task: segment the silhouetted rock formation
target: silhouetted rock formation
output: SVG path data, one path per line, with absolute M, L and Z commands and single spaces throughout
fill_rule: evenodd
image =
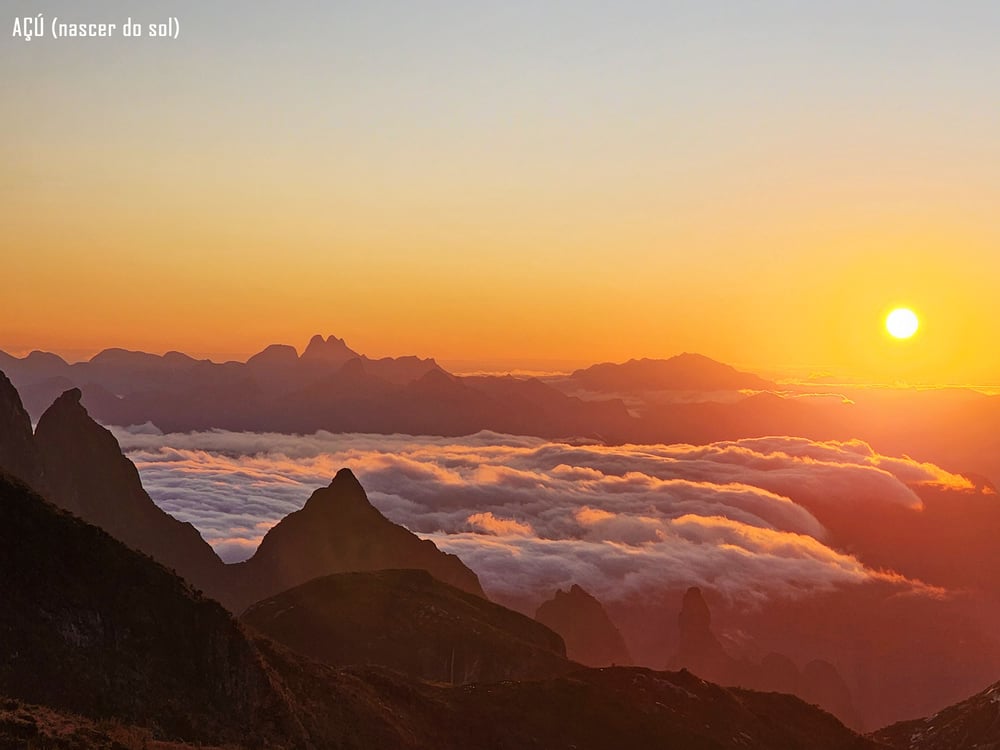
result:
M 671 663 L 671 668 L 687 668 L 705 679 L 725 685 L 736 685 L 752 689 L 792 693 L 831 712 L 848 725 L 856 727 L 861 724 L 849 689 L 834 666 L 824 660 L 812 660 L 801 672 L 791 660 L 782 654 L 770 653 L 759 663 L 735 658 L 727 653 L 711 629 L 711 612 L 699 588 L 691 587 L 686 591 L 678 620 L 680 637 L 678 651 Z
M 839 717 L 849 726 L 859 727 L 860 723 L 850 690 L 835 666 L 826 660 L 817 659 L 809 662 L 803 667 L 801 689 L 793 691 L 808 702 L 818 705 Z
M 603 363 L 575 371 L 569 378 L 569 383 L 576 387 L 591 391 L 619 393 L 666 390 L 701 391 L 737 391 L 745 389 L 766 389 L 775 387 L 773 383 L 753 374 L 738 371 L 732 367 L 698 354 L 684 353 L 667 359 L 633 359 L 621 364 Z
M 360 357 L 358 353 L 348 347 L 343 339 L 330 335 L 325 341 L 321 335 L 314 335 L 300 358 L 303 363 L 321 363 L 327 366 L 338 367 L 350 360 Z
M 350 470 L 341 468 L 328 487 L 315 491 L 301 510 L 291 513 L 267 532 L 255 554 L 247 561 L 229 566 L 234 585 L 223 601 L 237 611 L 252 603 L 315 578 L 337 572 L 366 571 L 395 568 L 415 568 L 425 570 L 439 580 L 462 590 L 485 598 L 477 576 L 454 555 L 441 552 L 431 541 L 421 539 L 406 529 L 389 521 L 369 502 L 363 488 Z
M 1000 747 L 1000 681 L 979 693 L 963 701 L 945 708 L 929 717 L 900 722 L 872 733 L 869 737 L 892 748 L 903 750 L 993 750 Z
M 560 635 L 566 643 L 566 651 L 569 658 L 589 666 L 600 667 L 614 665 L 630 665 L 632 660 L 622 636 L 599 601 L 578 585 L 573 585 L 569 591 L 557 590 L 552 599 L 542 603 L 536 611 L 535 619 L 547 626 Z
M 35 441 L 44 463 L 49 497 L 55 504 L 100 527 L 127 545 L 146 553 L 201 588 L 212 589 L 217 587 L 223 564 L 192 524 L 180 522 L 159 508 L 143 489 L 138 472 L 130 460 L 123 456 L 119 445 L 112 434 L 92 420 L 80 403 L 80 390 L 73 389 L 60 396 L 42 416 L 36 428 Z
M 727 684 L 738 684 L 732 681 L 738 672 L 742 671 L 736 661 L 727 655 L 711 628 L 711 613 L 699 588 L 691 587 L 685 593 L 681 610 L 678 617 L 678 624 L 680 637 L 676 665 L 687 668 L 706 679 Z
M 247 734 L 294 736 L 295 728 L 288 708 L 240 626 L 218 604 L 195 595 L 183 581 L 153 561 L 129 549 L 99 529 L 55 508 L 8 475 L 0 475 L 0 578 L 3 595 L 0 620 L 0 693 L 93 717 L 157 726 L 167 736 L 221 741 L 238 740 Z
M 569 672 L 575 666 L 567 660 L 562 638 L 533 619 L 438 581 L 424 570 L 385 570 L 374 572 L 343 573 L 315 579 L 251 606 L 240 619 L 271 638 L 310 658 L 332 665 L 368 664 L 385 666 L 421 679 L 456 684 L 551 677 Z
M 43 471 L 41 457 L 34 442 L 30 417 L 23 407 L 19 394 L 3 372 L 0 372 L 0 467 L 21 478 L 36 489 L 43 491 L 42 481 Z

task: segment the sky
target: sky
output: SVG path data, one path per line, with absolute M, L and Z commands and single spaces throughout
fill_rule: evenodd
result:
M 365 3 L 7 2 L 0 9 L 3 128 L 0 140 L 0 257 L 7 282 L 0 298 L 0 349 L 16 354 L 40 348 L 78 359 L 110 346 L 159 352 L 175 349 L 216 358 L 243 357 L 277 341 L 301 347 L 314 333 L 335 334 L 369 356 L 414 355 L 545 370 L 545 362 L 580 363 L 695 351 L 751 369 L 821 371 L 882 382 L 997 384 L 1000 365 L 990 350 L 998 332 L 1000 133 L 1000 5 L 990 2 L 645 2 Z M 10 34 L 16 16 L 40 13 L 66 21 L 180 20 L 179 39 L 17 39 Z M 888 339 L 881 320 L 894 305 L 910 305 L 922 317 L 919 335 L 904 343 Z

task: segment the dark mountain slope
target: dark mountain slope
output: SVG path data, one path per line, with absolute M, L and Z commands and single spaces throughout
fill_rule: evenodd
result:
M 315 664 L 261 638 L 250 639 L 220 606 L 194 593 L 180 578 L 96 528 L 45 502 L 22 483 L 2 475 L 0 485 L 0 694 L 63 711 L 147 728 L 156 737 L 245 747 L 424 749 L 458 747 L 476 750 L 531 747 L 570 748 L 660 747 L 794 749 L 870 748 L 875 744 L 851 733 L 832 717 L 789 696 L 721 689 L 684 672 L 672 674 L 635 669 L 584 670 L 541 682 L 507 682 L 446 688 L 410 680 L 396 673 L 370 668 L 341 669 Z M 0 732 L 24 738 L 31 729 L 31 710 L 18 709 L 10 722 L 1 715 Z M 107 734 L 82 732 L 75 748 L 116 747 Z
M 574 667 L 566 658 L 562 638 L 532 619 L 440 582 L 423 570 L 384 570 L 375 572 L 343 573 L 316 579 L 251 606 L 241 617 L 242 621 L 301 654 L 331 665 L 370 664 L 385 666 L 421 679 L 458 684 L 547 677 L 566 673 Z
M 879 746 L 847 729 L 832 716 L 789 695 L 757 693 L 738 689 L 726 689 L 703 681 L 688 672 L 658 672 L 635 668 L 611 668 L 584 671 L 561 678 L 539 682 L 472 685 L 459 689 L 458 707 L 468 725 L 480 727 L 476 737 L 461 746 L 471 748 L 560 748 L 580 750 L 607 750 L 611 748 L 683 748 L 687 750 L 720 750 L 724 748 L 756 748 L 860 750 Z
M 946 708 L 929 717 L 897 723 L 873 733 L 872 737 L 891 747 L 907 750 L 995 750 L 1000 747 L 1000 681 L 966 700 Z
M 114 717 L 125 722 L 153 726 L 165 735 L 191 739 L 241 739 L 247 735 L 296 737 L 296 723 L 267 669 L 237 623 L 216 603 L 198 596 L 177 576 L 96 528 L 42 500 L 20 482 L 3 473 L 0 477 L 0 658 L 0 693 L 93 717 Z
M 753 374 L 739 371 L 732 367 L 699 354 L 683 353 L 667 359 L 633 359 L 623 363 L 603 363 L 575 371 L 567 381 L 574 387 L 592 391 L 617 393 L 668 390 L 701 391 L 735 391 L 745 389 L 765 389 L 774 387 L 773 383 Z
M 213 589 L 218 586 L 223 566 L 222 562 L 191 524 L 180 522 L 156 506 L 143 488 L 135 465 L 122 455 L 119 444 L 112 434 L 92 420 L 80 403 L 80 391 L 74 388 L 60 396 L 42 416 L 36 429 L 35 442 L 45 465 L 48 496 L 55 504 L 100 527 L 129 546 L 146 553 L 201 588 Z

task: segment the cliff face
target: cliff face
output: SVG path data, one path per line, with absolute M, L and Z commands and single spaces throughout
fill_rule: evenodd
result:
M 530 618 L 443 583 L 422 570 L 383 570 L 374 572 L 341 573 L 316 579 L 251 606 L 241 617 L 244 623 L 300 653 L 330 665 L 373 664 L 384 666 L 421 679 L 452 684 L 540 678 L 564 674 L 576 667 L 566 659 L 564 644 L 558 635 Z
M 229 566 L 231 586 L 223 601 L 236 612 L 250 604 L 317 577 L 337 572 L 406 568 L 426 570 L 440 581 L 477 596 L 485 597 L 476 575 L 455 556 L 441 552 L 430 540 L 422 540 L 404 528 L 389 521 L 371 504 L 359 482 L 348 469 L 341 469 L 328 487 L 315 491 L 302 509 L 287 516 L 266 534 L 254 556 L 245 562 Z

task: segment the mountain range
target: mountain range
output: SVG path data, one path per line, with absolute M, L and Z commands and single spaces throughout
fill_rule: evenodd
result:
M 722 690 L 680 673 L 621 669 L 581 671 L 565 659 L 556 633 L 485 601 L 474 573 L 458 560 L 388 521 L 371 506 L 353 474 L 344 470 L 266 536 L 256 562 L 223 565 L 193 528 L 160 511 L 144 492 L 134 467 L 122 454 L 113 436 L 89 417 L 77 389 L 68 389 L 43 413 L 34 432 L 15 388 L 0 376 L 0 466 L 8 472 L 0 489 L 3 531 L 0 579 L 5 580 L 4 650 L 0 657 L 0 693 L 11 697 L 0 709 L 0 737 L 19 743 L 27 733 L 48 731 L 45 717 L 81 715 L 80 728 L 90 720 L 115 721 L 159 737 L 246 745 L 423 747 L 442 742 L 471 747 L 574 740 L 578 747 L 608 747 L 617 732 L 641 745 L 680 738 L 690 747 L 871 747 L 881 743 L 904 748 L 936 720 L 863 739 L 790 697 L 767 698 L 746 690 Z M 424 631 L 409 633 L 440 671 L 427 673 L 399 658 L 407 653 L 344 642 L 339 656 L 294 653 L 307 647 L 275 632 L 282 644 L 247 631 L 211 599 L 221 600 L 235 613 L 258 601 L 314 601 L 314 629 L 337 625 L 336 608 L 348 607 L 359 632 L 393 631 L 392 619 L 372 605 L 399 599 L 402 611 L 433 613 Z M 945 748 L 969 722 L 985 738 L 980 709 L 990 699 L 979 697 L 955 709 L 946 738 L 920 747 Z M 809 665 L 796 677 L 792 661 L 769 656 L 760 666 L 789 678 L 762 683 L 761 687 L 791 689 L 824 671 Z M 345 587 L 318 576 L 416 566 L 433 574 L 357 573 Z M 582 590 L 568 592 L 581 621 L 601 622 Z M 521 713 L 526 721 L 512 726 L 497 713 L 499 705 Z M 448 641 L 472 644 L 461 658 L 447 653 Z M 475 680 L 464 688 L 433 686 L 416 678 L 454 683 Z M 714 639 L 705 617 L 694 617 L 695 630 Z M 488 680 L 507 674 L 517 680 L 487 688 Z M 699 709 L 716 718 L 703 732 Z M 707 709 L 679 697 L 690 694 L 707 703 Z M 570 716 L 583 711 L 588 721 L 570 724 Z M 386 666 L 410 674 L 406 677 L 383 671 Z M 770 725 L 778 716 L 784 726 L 779 733 Z M 75 516 L 106 528 L 102 533 Z M 439 669 L 448 661 L 447 681 Z
M 418 573 L 387 573 L 318 580 L 250 609 L 248 620 L 273 627 L 277 610 L 314 600 L 328 614 L 345 605 L 371 635 L 405 625 L 407 613 L 432 615 L 410 638 L 473 643 L 509 667 L 524 659 L 520 669 L 540 669 L 543 654 L 565 674 L 529 680 L 471 683 L 457 688 L 417 680 L 379 666 L 364 666 L 370 645 L 342 658 L 358 666 L 338 667 L 310 660 L 250 630 L 167 568 L 37 494 L 36 488 L 61 483 L 62 465 L 50 458 L 30 485 L 6 473 L 0 475 L 0 571 L 5 605 L 0 614 L 0 747 L 154 747 L 152 740 L 247 747 L 415 748 L 579 747 L 678 745 L 694 748 L 811 748 L 877 747 L 821 711 L 792 697 L 722 689 L 688 674 L 634 669 L 582 670 L 562 658 L 560 638 L 541 625 Z M 1 431 L 7 437 L 24 424 L 16 392 L 7 389 L 4 413 L 17 417 Z M 59 408 L 79 406 L 72 392 Z M 84 509 L 96 498 L 78 496 Z M 354 479 L 342 472 L 339 483 Z M 448 612 L 465 614 L 456 621 Z M 389 615 L 378 610 L 392 604 Z
M 864 439 L 882 452 L 908 455 L 1000 485 L 1000 438 L 989 426 L 1000 421 L 1000 395 L 989 395 L 967 388 L 933 389 L 880 388 L 810 382 L 785 386 L 691 352 L 664 359 L 635 359 L 622 363 L 602 363 L 559 377 L 453 376 L 431 359 L 409 356 L 374 359 L 352 350 L 342 338 L 315 335 L 300 355 L 292 345 L 274 344 L 243 362 L 214 363 L 174 351 L 162 355 L 108 348 L 85 362 L 69 363 L 55 354 L 37 351 L 19 358 L 0 351 L 0 366 L 20 392 L 27 410 L 35 420 L 63 391 L 79 387 L 83 404 L 97 421 L 108 426 L 151 423 L 164 432 L 212 429 L 309 433 L 317 431 L 421 434 L 451 436 L 488 431 L 553 438 L 582 437 L 609 443 L 703 443 L 773 435 L 793 435 L 818 440 Z
M 7 419 L 0 427 L 0 458 L 9 457 L 0 466 L 18 475 L 60 507 L 100 527 L 133 548 L 146 553 L 237 613 L 252 603 L 316 577 L 336 572 L 398 568 L 427 569 L 442 580 L 479 597 L 484 595 L 476 575 L 456 557 L 439 551 L 432 543 L 391 522 L 369 503 L 363 489 L 349 470 L 341 470 L 326 488 L 315 491 L 301 510 L 291 514 L 267 532 L 256 553 L 246 562 L 226 565 L 190 524 L 182 523 L 157 507 L 145 492 L 136 468 L 123 454 L 113 434 L 92 419 L 80 403 L 80 391 L 74 388 L 60 395 L 42 415 L 33 433 L 14 386 L 0 373 L 0 411 Z

